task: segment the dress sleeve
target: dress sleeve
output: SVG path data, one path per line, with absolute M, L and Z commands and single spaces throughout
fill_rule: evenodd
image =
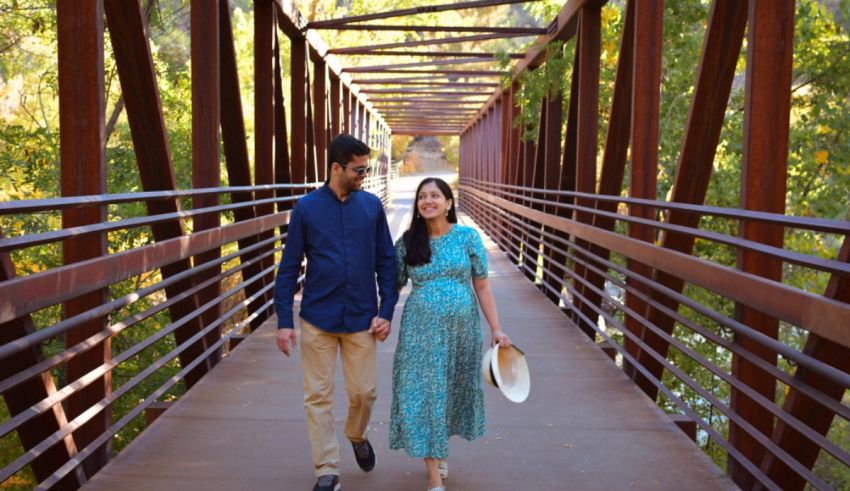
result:
M 409 278 L 407 272 L 407 266 L 404 261 L 406 254 L 406 249 L 402 238 L 399 238 L 395 244 L 395 255 L 397 274 L 397 287 L 399 290 L 405 286 Z
M 482 240 L 478 232 L 473 229 L 470 229 L 469 249 L 472 277 L 476 279 L 483 279 L 488 277 L 488 267 L 486 250 Z

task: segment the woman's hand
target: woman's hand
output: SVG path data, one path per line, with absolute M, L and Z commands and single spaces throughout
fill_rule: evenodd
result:
M 500 330 L 496 330 L 491 333 L 492 339 L 491 345 L 494 345 L 498 343 L 501 347 L 510 347 L 511 343 L 510 338 L 504 333 Z

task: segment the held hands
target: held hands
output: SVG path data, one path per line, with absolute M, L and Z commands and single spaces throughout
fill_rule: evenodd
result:
M 384 342 L 389 335 L 391 330 L 391 324 L 389 320 L 377 316 L 372 319 L 369 331 L 379 342 Z
M 276 344 L 280 351 L 288 357 L 290 354 L 290 344 L 293 351 L 297 345 L 295 330 L 291 328 L 282 328 L 277 330 L 276 339 Z
M 509 337 L 499 329 L 497 329 L 491 332 L 492 340 L 491 345 L 499 344 L 502 347 L 511 347 L 511 342 Z

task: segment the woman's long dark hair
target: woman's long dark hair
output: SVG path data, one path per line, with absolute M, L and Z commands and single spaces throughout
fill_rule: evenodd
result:
M 425 184 L 434 183 L 447 200 L 451 200 L 451 207 L 448 211 L 447 219 L 449 223 L 457 223 L 456 204 L 451 188 L 444 180 L 432 177 L 425 179 L 418 185 L 414 199 L 413 215 L 409 229 L 404 232 L 402 239 L 406 249 L 405 264 L 412 266 L 417 266 L 430 263 L 431 259 L 431 250 L 429 242 L 429 232 L 425 220 L 420 214 L 418 208 L 418 195 Z

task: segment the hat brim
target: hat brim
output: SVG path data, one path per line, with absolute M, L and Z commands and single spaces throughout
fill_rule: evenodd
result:
M 494 383 L 509 401 L 520 403 L 526 400 L 530 392 L 530 375 L 524 352 L 514 345 L 502 349 L 497 343 L 492 349 L 490 360 L 490 370 Z

